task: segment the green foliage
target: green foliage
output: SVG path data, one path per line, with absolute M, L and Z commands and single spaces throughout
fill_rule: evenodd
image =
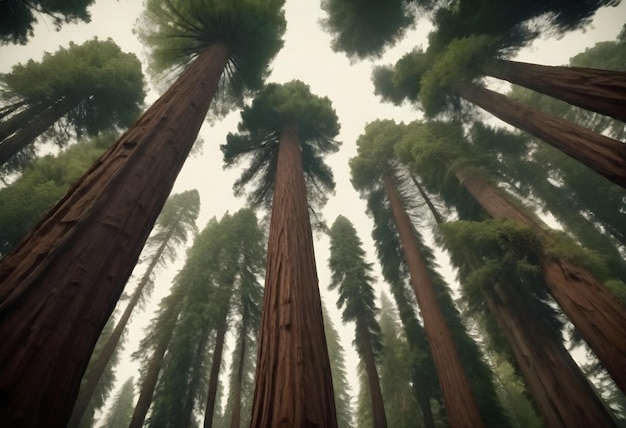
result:
M 354 227 L 348 219 L 342 216 L 338 216 L 330 229 L 330 251 L 329 266 L 331 273 L 331 282 L 328 289 L 338 289 L 339 297 L 337 303 L 338 308 L 343 310 L 342 323 L 354 321 L 356 325 L 354 343 L 359 354 L 363 355 L 366 351 L 363 346 L 371 346 L 374 353 L 380 353 L 381 349 L 380 334 L 380 327 L 375 319 L 377 311 L 372 283 L 374 279 L 371 274 L 373 265 L 365 260 L 365 251 Z M 364 329 L 369 331 L 369 343 L 365 342 Z
M 250 91 L 260 89 L 269 72 L 268 64 L 283 46 L 282 37 L 286 28 L 283 8 L 284 0 L 148 0 L 137 30 L 141 39 L 150 51 L 150 68 L 155 75 L 171 72 L 188 64 L 203 51 L 217 43 L 224 43 L 232 49 L 230 59 L 223 76 L 220 95 L 211 106 L 218 113 L 223 113 L 240 104 L 244 97 L 250 95 Z
M 104 428 L 127 428 L 132 418 L 134 407 L 134 389 L 133 378 L 131 377 L 123 384 L 119 392 L 118 392 L 106 418 Z
M 239 134 L 228 133 L 227 144 L 219 146 L 224 156 L 225 167 L 233 167 L 245 159 L 250 159 L 248 167 L 234 185 L 235 193 L 241 195 L 247 185 L 253 187 L 249 194 L 249 200 L 252 205 L 271 207 L 278 157 L 278 151 L 281 132 L 286 125 L 296 123 L 298 129 L 309 206 L 320 209 L 326 202 L 326 193 L 334 189 L 333 173 L 323 161 L 322 156 L 338 151 L 340 143 L 332 139 L 339 133 L 338 118 L 327 97 L 321 98 L 310 93 L 309 86 L 299 81 L 295 80 L 285 84 L 269 84 L 256 96 L 249 107 L 245 107 L 241 114 L 242 120 L 238 126 Z
M 37 20 L 37 16 L 42 15 L 46 23 L 50 18 L 58 32 L 63 23 L 72 23 L 80 21 L 90 22 L 90 14 L 86 9 L 96 0 L 74 0 L 70 1 L 54 0 L 5 0 L 0 3 L 0 44 L 17 43 L 24 45 L 34 35 L 33 26 Z
M 372 77 L 375 88 L 375 94 L 380 96 L 383 100 L 399 105 L 406 99 L 412 102 L 418 102 L 421 86 L 421 80 L 423 75 L 432 67 L 435 57 L 428 52 L 420 50 L 413 50 L 402 57 L 393 65 L 375 67 Z
M 6 255 L 37 222 L 48 211 L 58 202 L 67 191 L 83 174 L 103 151 L 114 142 L 115 137 L 111 135 L 102 135 L 86 142 L 75 144 L 56 156 L 48 155 L 35 160 L 14 183 L 9 186 L 0 189 L 0 255 Z
M 134 54 L 124 52 L 110 39 L 102 42 L 96 38 L 79 45 L 71 42 L 68 48 L 61 48 L 53 54 L 45 53 L 40 63 L 30 60 L 25 64 L 14 65 L 10 73 L 0 75 L 0 80 L 10 95 L 25 101 L 31 106 L 42 104 L 51 106 L 62 99 L 69 99 L 76 103 L 76 107 L 67 114 L 60 128 L 71 127 L 79 137 L 84 133 L 94 135 L 103 130 L 129 127 L 140 114 L 145 94 L 140 62 Z
M 584 248 L 579 245 L 569 236 L 565 232 L 552 231 L 549 238 L 546 242 L 545 249 L 545 255 L 554 259 L 558 259 L 565 260 L 584 267 L 592 273 L 594 277 L 602 281 L 607 280 L 609 276 L 609 272 L 603 259 L 597 252 Z
M 375 1 L 343 0 L 322 0 L 321 6 L 327 15 L 322 21 L 323 28 L 333 36 L 332 46 L 334 51 L 344 51 L 349 57 L 363 59 L 370 56 L 379 57 L 385 48 L 393 45 L 403 37 L 405 32 L 413 23 L 415 11 L 409 5 L 409 0 L 383 0 Z

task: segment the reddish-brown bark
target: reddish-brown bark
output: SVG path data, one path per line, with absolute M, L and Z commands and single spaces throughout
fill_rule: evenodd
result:
M 221 366 L 223 347 L 227 327 L 225 315 L 216 332 L 216 341 L 213 356 L 209 380 L 209 385 L 207 398 L 206 402 L 204 422 L 204 428 L 211 428 L 212 426 L 219 377 L 219 373 Z
M 553 97 L 582 108 L 613 117 L 618 120 L 626 121 L 626 72 L 622 71 L 562 66 L 550 66 L 495 59 L 483 65 L 482 70 L 487 75 L 501 79 Z
M 464 84 L 455 86 L 454 91 L 463 98 L 487 111 L 510 125 L 527 132 L 542 140 L 612 181 L 621 186 L 626 188 L 626 144 L 591 131 L 562 119 L 541 112 L 514 101 L 501 94 L 482 87 L 471 84 Z
M 242 321 L 242 325 L 239 332 L 240 336 L 239 351 L 239 358 L 236 375 L 235 386 L 233 394 L 233 403 L 231 421 L 231 428 L 240 428 L 241 412 L 241 394 L 243 378 L 243 371 L 246 353 L 246 338 L 248 321 L 244 315 Z
M 70 98 L 64 98 L 40 114 L 35 118 L 29 121 L 27 125 L 21 128 L 14 134 L 8 138 L 4 139 L 0 145 L 0 164 L 3 164 L 35 140 L 40 135 L 71 110 L 78 104 L 78 101 Z
M 365 366 L 368 383 L 369 392 L 372 408 L 372 420 L 374 428 L 387 428 L 387 423 L 382 394 L 376 366 L 375 356 L 373 350 L 369 329 L 365 323 L 357 320 L 357 324 L 360 331 L 361 342 L 360 349 Z
M 301 154 L 298 126 L 294 123 L 286 123 L 280 135 L 278 159 L 267 255 L 266 277 L 256 374 L 256 382 L 251 423 L 252 428 L 283 428 L 302 427 L 337 428 L 330 365 L 326 345 L 311 229 Z
M 136 262 L 150 231 L 197 136 L 229 56 L 230 48 L 219 42 L 203 52 L 181 75 L 174 84 L 90 169 L 69 192 L 0 264 L 0 420 L 0 426 L 39 427 L 65 426 L 77 395 L 81 379 L 98 336 L 111 313 Z
M 392 210 L 402 247 L 411 277 L 411 281 L 422 316 L 423 322 L 439 378 L 449 422 L 452 428 L 461 427 L 480 427 L 484 426 L 477 406 L 451 336 L 436 298 L 434 290 L 414 236 L 410 220 L 403 207 L 401 200 L 389 174 L 383 174 L 383 185 Z
M 545 257 L 542 262 L 545 280 L 550 293 L 590 347 L 596 354 L 616 383 L 622 390 L 626 391 L 626 321 L 626 306 L 584 268 L 562 260 Z M 460 168 L 456 173 L 457 177 L 488 214 L 494 218 L 509 218 L 523 225 L 530 226 L 543 237 L 549 229 L 541 220 L 528 214 L 514 204 L 502 192 L 479 175 Z
M 537 405 L 547 426 L 551 428 L 590 427 L 611 427 L 615 425 L 609 414 L 583 374 L 559 340 L 550 333 L 550 328 L 543 323 L 540 315 L 534 313 L 532 305 L 524 304 L 525 298 L 515 287 L 504 288 L 498 285 L 493 292 L 488 292 L 484 295 L 490 311 L 494 316 L 511 347 Z

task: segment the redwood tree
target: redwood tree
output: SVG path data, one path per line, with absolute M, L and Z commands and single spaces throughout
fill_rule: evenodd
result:
M 251 202 L 272 207 L 268 247 L 265 289 L 251 427 L 311 426 L 337 427 L 330 367 L 324 334 L 322 313 L 315 262 L 309 207 L 325 203 L 325 192 L 334 188 L 332 173 L 322 160 L 322 155 L 338 151 L 338 143 L 332 140 L 339 132 L 337 117 L 328 99 L 310 94 L 308 86 L 299 81 L 293 81 L 282 85 L 270 84 L 253 100 L 252 105 L 243 110 L 238 134 L 229 134 L 227 144 L 221 146 L 227 167 L 233 165 L 242 158 L 251 157 L 250 164 L 234 187 L 239 190 L 252 181 L 257 185 L 250 195 Z
M 156 43 L 152 54 L 162 60 L 178 60 L 178 65 L 190 63 L 174 83 L 118 141 L 115 145 L 102 156 L 59 203 L 0 264 L 0 343 L 0 395 L 7 398 L 0 403 L 0 424 L 7 426 L 62 426 L 66 424 L 91 352 L 99 334 L 116 303 L 153 225 L 193 144 L 221 80 L 230 77 L 232 84 L 224 86 L 223 99 L 228 105 L 233 89 L 240 94 L 247 88 L 258 88 L 267 72 L 268 63 L 282 45 L 281 37 L 285 28 L 281 0 L 264 2 L 249 0 L 216 4 L 199 1 L 154 1 L 148 1 L 146 15 L 154 35 L 147 40 Z

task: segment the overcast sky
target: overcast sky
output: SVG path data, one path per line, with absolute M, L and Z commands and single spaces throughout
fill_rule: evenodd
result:
M 330 98 L 341 122 L 341 132 L 337 139 L 343 143 L 341 151 L 326 158 L 334 173 L 337 184 L 336 195 L 330 198 L 322 214 L 330 224 L 341 213 L 353 222 L 366 246 L 369 262 L 377 262 L 370 236 L 372 223 L 365 214 L 365 205 L 350 184 L 347 160 L 356 154 L 355 140 L 369 121 L 384 118 L 407 122 L 420 118 L 420 113 L 410 106 L 395 107 L 381 102 L 374 95 L 370 79 L 372 62 L 350 64 L 343 54 L 335 54 L 330 48 L 330 37 L 323 32 L 318 23 L 322 15 L 318 1 L 288 0 L 286 5 L 287 29 L 284 47 L 274 61 L 270 81 L 283 83 L 296 78 L 309 84 L 313 93 Z M 53 52 L 72 41 L 81 43 L 96 36 L 101 39 L 111 38 L 126 51 L 135 52 L 143 62 L 145 54 L 132 29 L 142 9 L 141 2 L 128 0 L 98 0 L 91 9 L 92 21 L 88 24 L 66 25 L 57 33 L 51 23 L 42 22 L 35 28 L 35 35 L 26 46 L 0 46 L 0 72 L 8 72 L 14 64 L 32 59 L 39 61 L 44 51 Z M 231 186 L 240 173 L 235 170 L 223 171 L 219 145 L 224 143 L 227 133 L 235 131 L 240 113 L 234 112 L 212 126 L 206 122 L 199 135 L 205 140 L 202 154 L 187 160 L 174 188 L 175 193 L 194 188 L 200 192 L 202 207 L 198 225 L 201 230 L 212 216 L 220 217 L 227 211 L 233 212 L 244 206 L 244 200 L 233 197 Z M 585 32 L 577 31 L 557 40 L 539 40 L 519 53 L 518 60 L 550 65 L 566 64 L 569 58 L 600 41 L 615 39 L 626 19 L 626 1 L 619 6 L 601 10 Z M 341 336 L 348 360 L 347 365 L 354 398 L 357 390 L 356 354 L 352 346 L 354 325 L 341 326 L 340 314 L 336 308 L 336 294 L 327 290 L 329 275 L 327 267 L 329 240 L 323 236 L 317 236 L 315 247 L 321 293 Z M 134 316 L 122 361 L 118 368 L 116 390 L 130 376 L 137 376 L 137 366 L 130 362 L 129 356 L 135 349 L 158 301 L 166 293 L 176 272 L 182 265 L 183 250 L 179 262 L 158 276 L 153 297 L 142 314 Z M 376 63 L 385 64 L 395 62 L 402 54 L 418 45 L 425 45 L 430 25 L 421 21 L 415 30 L 409 32 L 403 41 Z M 453 277 L 445 257 L 437 257 L 447 278 Z M 376 266 L 378 293 L 387 289 Z M 146 102 L 149 106 L 158 96 L 158 92 L 151 90 Z M 126 290 L 130 292 L 137 281 L 132 277 Z M 497 90 L 506 90 L 506 84 L 497 84 Z M 225 361 L 227 367 L 231 356 L 227 351 Z M 140 276 L 144 270 L 139 266 L 135 275 Z

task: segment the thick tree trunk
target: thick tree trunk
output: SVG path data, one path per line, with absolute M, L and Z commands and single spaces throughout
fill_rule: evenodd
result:
M 369 395 L 371 400 L 372 410 L 372 419 L 374 428 L 387 428 L 387 423 L 382 394 L 376 366 L 375 356 L 373 350 L 370 333 L 368 328 L 364 321 L 357 320 L 357 327 L 360 331 L 361 343 L 359 348 L 365 366 L 368 383 Z
M 28 107 L 4 121 L 0 123 L 0 141 L 2 141 L 20 129 L 25 128 L 31 120 L 32 120 L 41 112 L 50 107 L 50 104 L 39 103 Z
M 204 423 L 204 428 L 211 428 L 212 426 L 215 403 L 217 392 L 218 382 L 221 365 L 223 348 L 226 331 L 227 330 L 226 315 L 216 331 L 216 341 L 213 356 L 211 370 L 209 380 L 209 384 L 206 405 Z
M 0 397 L 0 426 L 39 427 L 61 427 L 67 423 L 88 361 L 98 336 L 111 313 L 136 262 L 144 244 L 202 125 L 230 53 L 228 45 L 217 43 L 200 55 L 181 75 L 174 84 L 90 169 L 70 191 L 0 264 Z
M 186 399 L 181 421 L 172 421 L 173 424 L 178 425 L 183 428 L 190 428 L 195 427 L 195 423 L 192 423 L 197 391 L 201 375 L 200 371 L 202 366 L 204 356 L 211 331 L 206 324 L 201 331 L 195 354 L 193 361 L 193 365 L 190 369 L 190 381 L 188 389 L 189 393 Z
M 296 123 L 286 123 L 281 132 L 267 256 L 266 278 L 256 374 L 256 381 L 251 424 L 251 428 L 304 427 L 336 428 L 337 424 L 329 359 L 325 339 L 322 313 L 304 176 L 301 156 L 299 131 Z
M 499 93 L 471 84 L 459 85 L 454 89 L 456 93 L 468 101 L 478 106 L 507 123 L 531 134 L 556 148 L 622 187 L 626 187 L 626 144 L 594 132 L 564 120 L 541 112 L 514 101 Z
M 133 311 L 140 299 L 153 271 L 158 263 L 174 231 L 174 227 L 171 227 L 162 243 L 152 258 L 150 263 L 140 282 L 136 288 L 125 310 L 112 333 L 90 371 L 89 376 L 82 388 L 81 387 L 69 421 L 67 425 L 68 428 L 78 428 L 100 379 L 106 368 L 123 334 L 127 324 Z
M 588 110 L 612 117 L 618 120 L 626 122 L 626 72 L 622 71 L 596 69 L 579 67 L 557 66 L 550 66 L 496 59 L 483 64 L 482 70 L 487 75 L 510 82 L 547 95 Z
M 235 388 L 232 396 L 233 402 L 231 421 L 230 428 L 241 428 L 241 397 L 243 377 L 243 372 L 246 353 L 246 343 L 247 321 L 244 316 L 242 323 L 243 324 L 240 331 L 240 341 L 239 348 L 240 350 L 235 383 Z
M 0 119 L 2 119 L 10 115 L 16 111 L 21 107 L 27 104 L 27 101 L 23 100 L 14 103 L 5 105 L 1 107 L 0 108 Z
M 558 339 L 549 334 L 549 327 L 544 324 L 540 315 L 534 313 L 532 305 L 524 304 L 524 296 L 512 286 L 505 289 L 496 285 L 496 297 L 486 292 L 484 296 L 490 310 L 495 317 L 510 345 L 547 426 L 551 428 L 590 427 L 612 427 L 616 425 L 581 371 Z
M 382 178 L 384 187 L 392 209 L 405 257 L 411 277 L 411 281 L 422 316 L 424 326 L 437 370 L 450 425 L 452 428 L 461 427 L 482 427 L 483 423 L 474 397 L 471 391 L 467 377 L 461 365 L 459 357 L 435 295 L 434 290 L 415 240 L 412 227 L 390 175 L 385 173 Z
M 35 140 L 39 136 L 49 128 L 62 117 L 74 108 L 80 102 L 70 98 L 64 98 L 53 105 L 31 120 L 10 137 L 3 140 L 0 146 L 0 164 L 4 164 L 10 159 Z
M 141 389 L 139 397 L 130 423 L 128 428 L 142 428 L 151 403 L 165 354 L 174 331 L 176 324 L 176 320 L 180 311 L 180 305 L 172 309 L 171 320 L 167 325 L 167 329 L 161 337 L 161 341 L 157 345 L 151 358 L 148 367 Z
M 544 257 L 542 262 L 545 280 L 550 293 L 596 355 L 622 391 L 626 391 L 626 316 L 626 306 L 585 269 L 563 260 Z M 544 237 L 549 229 L 541 220 L 528 214 L 514 204 L 502 192 L 479 175 L 464 169 L 456 171 L 457 177 L 488 214 L 494 218 L 509 218 L 520 224 L 533 227 L 535 231 Z

